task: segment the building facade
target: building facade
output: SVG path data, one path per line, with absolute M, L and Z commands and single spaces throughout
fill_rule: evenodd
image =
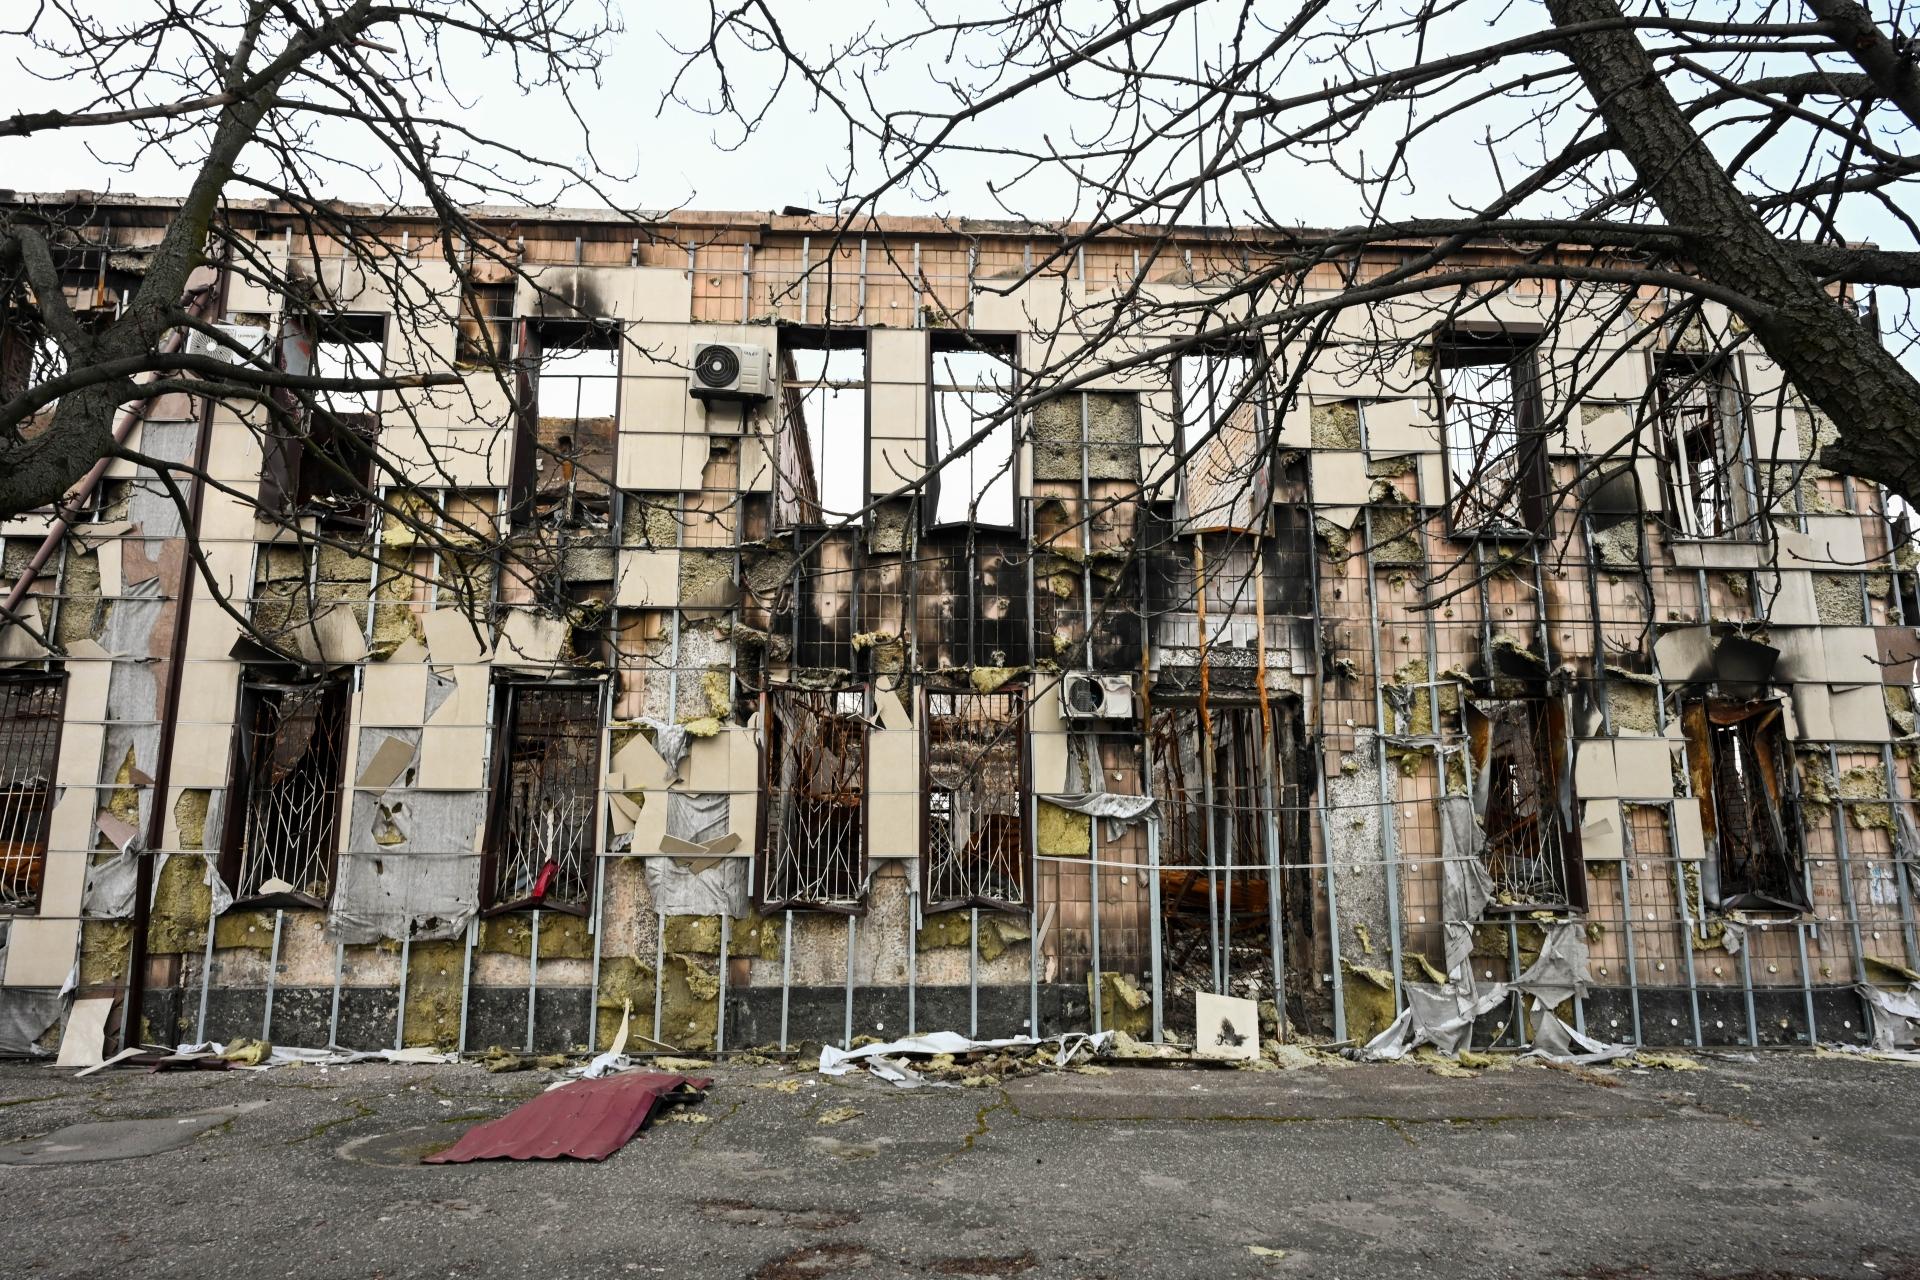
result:
M 85 492 L 68 529 L 43 512 L 6 523 L 1 577 L 38 633 L 0 631 L 0 1002 L 31 1039 L 74 998 L 112 996 L 141 1019 L 117 1032 L 157 1044 L 254 1036 L 294 1045 L 604 1048 L 616 1029 L 686 1052 L 947 1030 L 998 1036 L 1097 1028 L 1190 1039 L 1200 992 L 1255 999 L 1269 1031 L 1340 1041 L 1472 1024 L 1475 1047 L 1594 1040 L 1659 1044 L 1859 1042 L 1919 965 L 1913 895 L 1915 563 L 1879 489 L 1818 465 L 1831 432 L 1728 317 L 1647 291 L 1545 285 L 1353 309 L 1312 346 L 1243 336 L 1276 294 L 1247 288 L 1279 251 L 1222 231 L 1111 233 L 1063 254 L 1059 228 L 894 218 L 849 233 L 810 217 L 684 214 L 643 225 L 592 213 L 494 218 L 487 251 L 448 244 L 426 217 L 384 215 L 371 239 L 330 238 L 268 206 L 230 209 L 204 297 L 235 350 L 295 374 L 461 374 L 435 385 L 316 391 L 314 405 L 169 390 L 127 410 L 129 449 Z M 165 222 L 165 202 L 94 198 L 72 219 L 61 259 L 72 304 L 109 313 Z M 1321 266 L 1277 286 L 1294 308 L 1340 286 Z

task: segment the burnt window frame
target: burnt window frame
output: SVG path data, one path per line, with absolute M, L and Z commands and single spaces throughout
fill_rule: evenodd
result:
M 541 496 L 540 478 L 543 453 L 539 443 L 541 361 L 550 350 L 564 349 L 548 342 L 550 334 L 574 341 L 578 350 L 611 350 L 615 356 L 612 374 L 553 374 L 579 381 L 604 377 L 613 383 L 605 493 L 581 500 L 598 511 L 610 524 L 616 504 L 621 414 L 624 397 L 626 335 L 624 323 L 613 318 L 516 316 L 513 320 L 514 434 L 507 486 L 510 528 L 522 530 L 533 523 Z M 547 451 L 544 456 L 563 466 L 566 461 Z M 587 420 L 575 413 L 574 422 Z
M 1439 425 L 1447 536 L 1464 541 L 1531 541 L 1546 534 L 1551 483 L 1541 364 L 1542 330 L 1530 326 L 1461 324 L 1436 334 L 1429 349 L 1435 411 Z M 1515 524 L 1467 521 L 1463 509 L 1469 497 L 1456 477 L 1453 417 L 1448 408 L 1453 397 L 1447 375 L 1452 370 L 1505 365 L 1510 387 L 1515 478 L 1510 496 Z
M 922 910 L 929 913 L 967 907 L 1022 912 L 1031 906 L 1035 847 L 1032 827 L 1033 797 L 1030 737 L 1032 694 L 1024 682 L 1012 682 L 988 693 L 970 689 L 934 689 L 921 685 L 916 728 L 921 744 L 920 792 L 922 833 L 918 872 Z M 1011 741 L 1015 778 L 1014 855 L 1010 862 L 1015 891 L 1011 896 L 996 896 L 983 885 L 972 886 L 973 892 L 943 893 L 933 847 L 938 796 L 951 796 L 958 788 L 935 786 L 932 760 L 936 722 L 955 718 L 961 703 L 1013 703 L 1011 714 L 1001 717 Z M 979 776 L 979 763 L 986 757 L 984 751 L 973 756 L 968 776 Z M 954 710 L 936 711 L 941 700 L 952 700 Z M 946 813 L 950 823 L 952 811 L 950 799 Z M 964 856 L 948 855 L 964 862 Z
M 1700 811 L 1705 863 L 1712 876 L 1702 875 L 1701 893 L 1704 906 L 1717 912 L 1754 911 L 1802 915 L 1813 910 L 1808 879 L 1809 853 L 1801 815 L 1791 742 L 1787 737 L 1783 702 L 1778 699 L 1742 700 L 1718 697 L 1687 698 L 1680 709 L 1689 769 Z M 1727 883 L 1728 856 L 1723 837 L 1729 812 L 1744 819 L 1760 814 L 1780 842 L 1780 853 L 1785 859 L 1784 894 L 1775 895 L 1751 876 L 1730 893 Z M 1730 810 L 1723 803 L 1723 736 L 1755 720 L 1762 721 L 1751 729 L 1756 764 L 1764 767 L 1760 735 L 1773 739 L 1763 750 L 1772 755 L 1772 786 L 1777 789 L 1766 804 L 1756 804 L 1750 790 L 1743 791 L 1738 807 Z
M 1653 451 L 1657 464 L 1665 509 L 1663 522 L 1671 538 L 1693 541 L 1752 542 L 1759 534 L 1760 499 L 1755 482 L 1750 414 L 1736 363 L 1728 353 L 1701 355 L 1680 351 L 1648 354 L 1649 395 L 1653 429 Z M 1680 479 L 1680 464 L 1690 459 L 1687 442 L 1710 433 L 1717 468 L 1716 487 L 1722 490 L 1723 526 L 1709 532 L 1697 528 L 1697 505 L 1683 501 L 1683 494 L 1694 491 Z M 1675 376 L 1687 378 L 1703 388 L 1712 399 L 1711 422 L 1681 432 L 1675 430 L 1676 409 L 1670 388 Z
M 814 689 L 788 684 L 771 684 L 761 691 L 759 712 L 760 736 L 759 765 L 760 802 L 757 806 L 753 879 L 753 903 L 764 914 L 783 910 L 810 911 L 853 916 L 865 915 L 869 907 L 871 871 L 871 778 L 872 720 L 868 712 L 872 702 L 870 686 L 863 683 L 834 689 Z M 773 704 L 776 698 L 833 699 L 833 716 L 857 727 L 860 735 L 858 853 L 849 875 L 852 891 L 844 901 L 774 893 L 775 860 L 769 851 L 777 789 L 774 776 L 776 756 L 784 744 Z
M 1473 769 L 1471 782 L 1475 795 L 1475 806 L 1486 842 L 1482 860 L 1496 892 L 1487 909 L 1490 913 L 1519 915 L 1540 912 L 1583 914 L 1590 908 L 1578 812 L 1579 800 L 1573 789 L 1573 748 L 1568 711 L 1563 695 L 1529 693 L 1516 697 L 1469 697 L 1463 705 L 1463 724 Z M 1554 823 L 1565 901 L 1557 902 L 1539 898 L 1502 902 L 1497 895 L 1510 884 L 1496 860 L 1506 857 L 1497 847 L 1502 833 L 1495 831 L 1495 797 L 1492 768 L 1496 743 L 1492 732 L 1499 717 L 1517 709 L 1526 719 L 1525 736 L 1530 745 L 1539 784 L 1532 799 Z M 1549 849 L 1536 856 L 1545 864 L 1553 857 Z
M 460 308 L 455 324 L 455 363 L 469 368 L 498 369 L 507 367 L 513 359 L 516 322 L 517 284 L 511 275 L 502 280 L 481 280 L 470 268 L 460 278 Z M 496 314 L 493 309 L 504 298 L 505 310 Z
M 310 405 L 287 391 L 274 395 L 285 416 L 298 422 L 296 431 L 273 429 L 263 441 L 261 499 L 263 507 L 317 517 L 323 528 L 363 531 L 370 522 L 375 481 L 373 464 L 380 438 L 383 391 L 312 393 Z M 386 375 L 393 319 L 388 312 L 307 312 L 284 318 L 277 357 L 282 371 L 322 377 L 320 351 L 335 338 L 352 347 L 379 342 L 379 367 L 352 376 L 381 377 Z M 354 395 L 367 400 L 366 407 L 342 411 L 331 401 L 334 395 Z
M 60 752 L 63 741 L 69 677 L 64 668 L 50 670 L 0 669 L 0 707 L 6 710 L 0 718 L 0 818 L 10 821 L 27 816 L 26 802 L 16 803 L 15 792 L 26 790 L 33 780 L 25 775 L 15 778 L 10 737 L 13 730 L 28 720 L 47 720 L 51 727 L 41 734 L 44 765 L 37 819 L 21 841 L 0 844 L 0 886 L 13 882 L 15 863 L 27 862 L 24 875 L 29 887 L 27 895 L 11 901 L 0 889 L 0 918 L 37 916 L 42 901 L 55 799 L 60 789 L 58 779 Z M 31 698 L 30 686 L 44 691 L 52 706 L 45 713 L 28 717 L 15 711 L 16 698 Z M 17 851 L 20 844 L 28 847 L 25 853 Z
M 491 916 L 521 911 L 546 910 L 584 916 L 591 910 L 594 888 L 594 863 L 599 854 L 598 820 L 600 781 L 603 771 L 601 732 L 607 711 L 607 689 L 604 681 L 544 680 L 506 675 L 493 681 L 494 716 L 488 768 L 487 814 L 480 870 L 481 915 Z M 503 848 L 514 799 L 509 776 L 512 757 L 518 744 L 521 696 L 529 692 L 591 695 L 593 714 L 585 721 L 591 728 L 582 736 L 592 744 L 584 774 L 583 811 L 579 826 L 584 842 L 580 864 L 578 898 L 553 898 L 548 892 L 507 899 L 501 891 Z
M 1016 536 L 997 530 L 989 537 L 976 537 L 966 526 L 921 540 L 916 546 L 910 590 L 914 605 L 910 622 L 928 665 L 953 667 L 1028 667 L 1033 663 L 1038 638 L 1034 618 L 1029 616 L 1028 565 L 1032 552 Z M 1013 590 L 998 589 L 995 595 L 1008 601 L 1007 617 L 997 623 L 1003 637 L 1012 639 L 1019 647 L 1011 650 L 993 648 L 980 634 L 988 620 L 981 614 L 982 557 L 999 557 L 999 574 L 1013 573 L 1016 579 Z M 939 577 L 946 578 L 947 598 L 959 607 L 963 596 L 951 587 L 956 581 L 964 588 L 964 608 L 957 607 L 951 620 L 937 617 L 933 601 Z M 953 660 L 944 664 L 933 660 L 943 644 Z M 946 621 L 953 633 L 943 639 L 935 630 Z M 997 652 L 1005 660 L 991 661 Z
M 871 330 L 863 326 L 781 324 L 775 327 L 776 347 L 774 366 L 778 400 L 778 421 L 775 428 L 776 489 L 771 522 L 774 529 L 820 528 L 835 529 L 860 527 L 866 519 L 856 514 L 829 513 L 824 509 L 820 478 L 809 446 L 803 473 L 788 456 L 794 449 L 791 426 L 796 419 L 799 400 L 807 389 L 859 390 L 861 395 L 861 442 L 857 451 L 860 479 L 854 494 L 859 501 L 856 513 L 871 505 L 873 390 Z M 796 371 L 789 375 L 792 350 L 823 351 L 858 350 L 861 354 L 861 377 L 857 382 L 826 379 L 802 380 Z M 784 493 L 802 473 L 812 485 L 813 497 L 808 499 L 800 492 Z
M 974 390 L 937 381 L 941 354 L 980 353 L 1004 362 L 1009 376 L 1004 390 L 1008 407 L 1018 401 L 1023 383 L 1020 361 L 1020 335 L 1014 332 L 949 329 L 928 330 L 926 375 L 926 442 L 928 475 L 922 527 L 927 532 L 973 528 L 1017 534 L 1021 529 L 1022 503 L 1021 434 L 1017 415 L 1010 415 L 1005 427 L 1008 437 L 1008 464 L 1005 471 L 1008 513 L 1005 521 L 974 519 L 941 519 L 940 511 L 944 472 L 939 465 L 946 459 L 941 442 L 940 404 L 942 395 L 964 395 Z M 970 458 L 989 442 L 985 441 L 971 453 L 957 457 Z M 869 437 L 871 441 L 871 416 L 869 412 Z
M 351 728 L 352 681 L 339 671 L 314 679 L 295 679 L 282 669 L 251 668 L 243 672 L 237 694 L 218 868 L 238 907 L 325 908 L 338 884 L 338 863 L 346 803 L 345 769 Z M 280 893 L 249 893 L 242 873 L 250 873 L 251 863 L 244 845 L 257 778 L 248 766 L 253 759 L 249 741 L 260 732 L 256 728 L 265 697 L 315 691 L 323 701 L 322 713 L 333 720 L 338 733 L 331 782 L 331 802 L 320 823 L 324 840 L 318 856 L 326 877 L 326 893 L 317 897 L 299 886 Z M 316 726 L 316 736 L 325 726 Z
M 1249 343 L 1209 343 L 1174 358 L 1169 371 L 1169 383 L 1173 397 L 1173 446 L 1175 459 L 1182 458 L 1187 448 L 1187 366 L 1190 361 L 1246 361 L 1249 379 L 1266 355 L 1256 344 Z M 1173 508 L 1175 531 L 1185 534 L 1237 529 L 1234 525 L 1207 521 L 1193 513 L 1189 473 L 1200 455 L 1196 454 L 1178 462 Z M 1271 442 L 1274 416 L 1272 365 L 1260 374 L 1258 386 L 1241 404 L 1250 404 L 1256 414 L 1252 432 L 1260 441 Z M 1266 448 L 1261 462 L 1249 470 L 1247 483 L 1261 491 L 1248 493 L 1244 500 L 1257 521 L 1273 501 L 1272 448 Z M 1208 439 L 1218 439 L 1219 419 L 1210 416 L 1207 431 Z

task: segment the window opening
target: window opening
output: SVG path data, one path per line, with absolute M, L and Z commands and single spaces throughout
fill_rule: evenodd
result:
M 514 488 L 522 516 L 565 523 L 605 522 L 612 490 L 622 336 L 618 324 L 581 321 L 528 322 L 522 349 L 531 363 L 531 386 L 523 389 L 523 398 L 531 403 L 531 424 L 523 424 L 515 463 Z
M 1657 386 L 1659 442 L 1670 507 L 1678 530 L 1689 537 L 1726 538 L 1738 535 L 1752 508 L 1746 485 L 1741 423 L 1737 394 L 1726 378 L 1725 365 L 1668 357 L 1663 363 Z
M 935 668 L 1022 667 L 1029 664 L 1033 632 L 1027 617 L 1028 554 L 1014 545 L 981 545 L 968 538 L 957 543 L 922 542 L 917 549 L 915 622 L 923 662 Z
M 463 283 L 461 312 L 456 340 L 456 361 L 463 364 L 487 367 L 502 365 L 511 353 L 512 325 L 515 301 L 515 284 L 511 279 L 495 283 L 483 282 L 470 278 Z
M 502 708 L 495 754 L 495 786 L 486 881 L 489 905 L 498 910 L 530 907 L 582 911 L 589 904 L 600 725 L 600 690 L 593 686 L 543 686 L 505 682 L 496 694 Z
M 1182 531 L 1257 528 L 1272 497 L 1269 450 L 1267 446 L 1268 403 L 1264 377 L 1256 377 L 1255 355 L 1244 350 L 1207 350 L 1180 358 L 1175 369 L 1178 445 L 1185 462 L 1180 489 Z
M 348 685 L 340 680 L 298 685 L 249 680 L 243 683 L 232 798 L 223 867 L 236 899 L 322 906 L 330 890 L 337 839 L 348 700 Z
M 1016 432 L 1011 413 L 1016 379 L 1011 342 L 994 336 L 936 332 L 930 336 L 932 355 L 931 398 L 932 402 L 933 456 L 939 468 L 932 482 L 934 524 L 939 525 L 976 524 L 1010 528 L 1014 525 Z M 973 436 L 984 429 L 988 435 L 964 453 L 956 453 Z
M 310 412 L 290 400 L 282 401 L 301 425 L 275 431 L 264 447 L 262 499 L 268 506 L 316 515 L 331 525 L 360 526 L 368 519 L 373 453 L 379 430 L 380 391 L 353 389 L 315 391 Z M 374 379 L 383 372 L 387 317 L 380 314 L 323 314 L 293 320 L 281 343 L 282 363 L 288 373 L 335 379 Z
M 1435 355 L 1450 497 L 1450 528 L 1457 534 L 1515 534 L 1538 528 L 1544 521 L 1546 482 L 1544 450 L 1538 433 L 1537 386 L 1533 346 L 1516 347 L 1511 341 L 1456 335 L 1437 345 Z
M 782 329 L 779 354 L 784 422 L 780 453 L 780 523 L 785 524 L 838 524 L 849 520 L 866 506 L 867 436 L 867 359 L 865 331 Z
M 1747 909 L 1803 911 L 1810 908 L 1805 875 L 1805 848 L 1797 808 L 1786 787 L 1787 747 L 1779 702 L 1733 703 L 1695 701 L 1683 710 L 1683 726 L 1709 854 L 1703 893 L 1709 904 L 1724 910 Z
M 1494 902 L 1504 907 L 1529 910 L 1584 909 L 1586 903 L 1583 865 L 1572 815 L 1567 742 L 1558 702 L 1548 698 L 1481 700 L 1468 704 L 1467 729 L 1475 761 L 1474 786 L 1486 841 L 1483 856 L 1494 887 Z
M 865 809 L 866 763 L 869 723 L 865 715 L 866 689 L 831 691 L 780 687 L 767 690 L 762 702 L 764 798 L 759 895 L 765 909 L 806 908 L 853 912 L 864 905 L 867 862 Z
M 1025 903 L 1026 870 L 1029 852 L 1024 806 L 1027 791 L 1022 766 L 1026 719 L 1025 691 L 1006 689 L 993 692 L 926 692 L 923 737 L 926 766 L 926 853 L 921 866 L 923 899 L 928 912 L 966 906 L 1017 907 Z
M 32 911 L 37 908 L 45 872 L 66 681 L 65 674 L 30 672 L 0 672 L 0 913 Z

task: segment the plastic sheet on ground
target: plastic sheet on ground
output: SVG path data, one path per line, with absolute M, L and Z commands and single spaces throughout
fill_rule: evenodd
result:
M 1920 987 L 1910 986 L 1903 992 L 1890 991 L 1869 984 L 1858 987 L 1858 991 L 1870 1010 L 1872 1050 L 1885 1054 L 1914 1049 L 1920 1042 Z
M 460 1055 L 421 1047 L 365 1051 L 269 1045 L 267 1055 L 258 1063 L 235 1063 L 238 1069 L 262 1070 L 293 1065 L 313 1065 L 328 1066 L 370 1062 L 418 1065 L 441 1065 L 457 1062 Z M 176 1045 L 175 1054 L 180 1057 L 201 1056 L 223 1057 L 231 1050 L 229 1045 L 216 1042 Z M 241 1042 L 235 1041 L 231 1045 L 236 1048 Z
M 819 1065 L 820 1073 L 835 1076 L 848 1075 L 864 1064 L 870 1073 L 899 1087 L 912 1088 L 929 1084 L 905 1062 L 908 1056 L 954 1055 L 1011 1049 L 1037 1049 L 1046 1045 L 1057 1045 L 1053 1066 L 1064 1068 L 1085 1052 L 1090 1058 L 1104 1053 L 1112 1043 L 1113 1031 L 1094 1033 L 1068 1033 L 1044 1039 L 1023 1036 L 990 1040 L 976 1040 L 954 1032 L 934 1032 L 884 1043 L 845 1049 L 823 1045 Z

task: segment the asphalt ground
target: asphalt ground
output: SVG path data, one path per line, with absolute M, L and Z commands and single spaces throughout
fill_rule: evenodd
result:
M 775 1066 L 715 1066 L 710 1097 L 683 1118 L 653 1125 L 607 1161 L 422 1165 L 418 1159 L 561 1078 L 548 1071 L 490 1075 L 477 1066 L 358 1066 L 161 1075 L 114 1069 L 83 1079 L 41 1064 L 0 1064 L 0 1161 L 53 1157 L 115 1155 L 70 1163 L 0 1164 L 0 1275 L 20 1277 L 747 1277 L 756 1278 L 946 1276 L 1121 1278 L 1251 1276 L 1920 1277 L 1920 1069 L 1870 1060 L 1781 1053 L 1697 1055 L 1704 1070 L 1576 1071 L 1525 1065 L 1449 1079 L 1416 1065 L 1315 1065 L 1287 1072 L 1128 1066 L 993 1081 L 981 1087 L 901 1090 L 866 1076 L 832 1079 Z

